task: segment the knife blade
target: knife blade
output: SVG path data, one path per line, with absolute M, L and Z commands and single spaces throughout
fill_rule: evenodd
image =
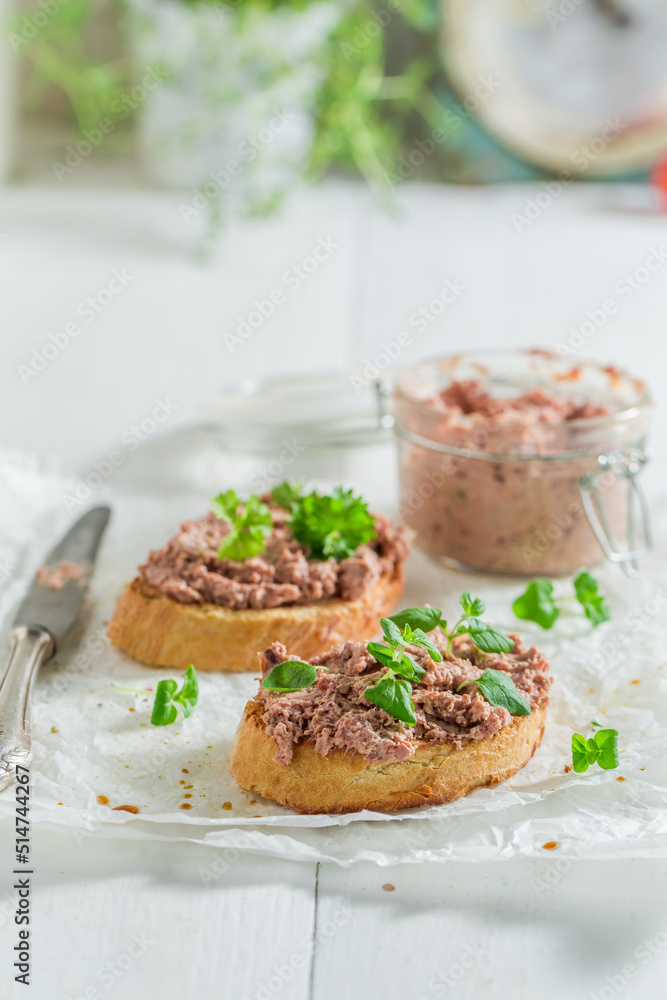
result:
M 10 638 L 10 658 L 0 685 L 0 791 L 15 781 L 17 766 L 28 767 L 31 758 L 30 707 L 33 684 L 40 665 L 52 656 L 77 618 L 85 597 L 99 547 L 111 513 L 108 507 L 102 506 L 89 511 L 81 517 L 49 554 L 36 576 L 16 615 Z

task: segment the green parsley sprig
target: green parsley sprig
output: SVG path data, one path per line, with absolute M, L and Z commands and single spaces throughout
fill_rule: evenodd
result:
M 619 733 L 614 729 L 608 728 L 599 730 L 589 739 L 575 732 L 572 736 L 572 752 L 573 768 L 575 772 L 580 773 L 586 772 L 590 765 L 597 763 L 603 770 L 614 769 L 619 766 L 618 745 Z
M 230 524 L 231 528 L 220 545 L 217 555 L 219 559 L 243 560 L 259 554 L 266 549 L 266 541 L 272 530 L 273 524 L 269 508 L 255 494 L 251 494 L 244 504 L 235 490 L 229 490 L 218 495 L 211 501 L 213 510 L 216 515 Z
M 449 631 L 439 609 L 424 607 L 407 609 L 380 621 L 384 642 L 370 641 L 366 649 L 386 669 L 379 681 L 364 690 L 364 697 L 397 719 L 413 727 L 417 722 L 412 695 L 412 685 L 420 682 L 426 671 L 407 650 L 408 645 L 424 648 L 435 663 L 443 660 L 442 652 L 428 633 L 438 627 L 445 633 L 448 653 L 456 636 L 467 633 L 482 652 L 509 652 L 513 647 L 513 641 L 476 617 L 485 611 L 484 602 L 466 592 L 460 599 L 464 614 Z M 482 696 L 492 705 L 505 707 L 513 715 L 530 715 L 530 705 L 517 690 L 511 677 L 503 671 L 486 668 L 478 679 L 461 684 L 458 690 L 470 684 L 477 684 Z M 301 661 L 292 660 L 276 665 L 263 680 L 262 687 L 268 690 L 286 693 L 312 686 L 317 680 L 317 668 Z
M 290 515 L 289 525 L 295 539 L 310 550 L 311 557 L 317 560 L 334 559 L 338 561 L 353 555 L 358 547 L 376 537 L 375 521 L 363 499 L 352 491 L 337 486 L 330 495 L 313 492 L 304 495 L 302 484 L 296 481 L 285 481 L 274 488 L 270 495 L 272 502 L 288 511 Z M 212 500 L 213 512 L 231 525 L 231 530 L 225 537 L 218 551 L 218 558 L 241 560 L 260 554 L 266 550 L 266 541 L 273 528 L 269 507 L 254 493 L 243 503 L 236 491 L 230 490 L 220 494 Z
M 352 491 L 337 487 L 331 495 L 320 495 L 316 491 L 292 500 L 290 528 L 295 539 L 309 548 L 313 558 L 320 560 L 332 558 L 338 561 L 353 555 L 358 547 L 376 537 L 375 523 L 366 503 Z
M 611 618 L 611 612 L 605 598 L 599 591 L 598 581 L 586 570 L 579 572 L 573 583 L 575 593 L 572 598 L 554 598 L 554 586 L 548 578 L 536 578 L 529 583 L 526 589 L 514 602 L 512 606 L 515 615 L 519 618 L 535 622 L 544 629 L 551 629 L 560 616 L 562 604 L 568 600 L 576 600 L 582 607 L 586 617 L 594 628 Z

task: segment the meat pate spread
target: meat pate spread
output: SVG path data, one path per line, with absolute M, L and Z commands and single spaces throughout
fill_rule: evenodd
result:
M 361 754 L 371 765 L 404 760 L 415 754 L 421 741 L 450 743 L 459 748 L 468 742 L 489 738 L 512 722 L 512 715 L 503 707 L 490 705 L 473 685 L 457 692 L 461 684 L 479 677 L 485 668 L 505 671 L 533 708 L 548 704 L 551 680 L 547 659 L 534 647 L 526 648 L 518 635 L 511 635 L 515 647 L 506 654 L 487 654 L 476 648 L 467 636 L 456 637 L 451 654 L 446 652 L 447 640 L 437 628 L 430 636 L 443 654 L 443 662 L 435 663 L 425 650 L 416 646 L 407 647 L 411 655 L 427 671 L 421 681 L 413 686 L 412 695 L 417 723 L 412 727 L 396 719 L 363 697 L 365 689 L 377 682 L 386 670 L 360 642 L 346 642 L 309 662 L 328 669 L 318 671 L 316 686 L 282 695 L 261 687 L 255 699 L 264 709 L 262 719 L 267 733 L 277 746 L 276 760 L 285 766 L 291 762 L 294 745 L 304 738 L 312 740 L 318 753 L 323 757 L 334 748 Z M 279 663 L 291 659 L 283 645 L 276 642 L 261 655 L 264 676 Z
M 273 526 L 263 553 L 241 561 L 219 560 L 216 553 L 230 528 L 227 522 L 210 512 L 200 519 L 183 522 L 179 531 L 164 547 L 150 553 L 145 564 L 139 567 L 140 576 L 150 585 L 176 601 L 186 604 L 210 603 L 230 609 L 264 609 L 287 605 L 304 605 L 335 597 L 350 601 L 360 599 L 386 573 L 390 573 L 409 555 L 409 529 L 394 524 L 382 515 L 374 516 L 376 537 L 367 544 L 359 546 L 353 555 L 338 562 L 334 559 L 320 560 L 309 558 L 309 550 L 291 535 L 288 512 L 264 499 L 270 509 Z
M 580 477 L 597 470 L 597 454 L 578 457 L 584 435 L 591 435 L 592 420 L 610 415 L 608 408 L 594 401 L 537 389 L 510 397 L 494 397 L 479 379 L 456 380 L 438 394 L 422 399 L 417 407 L 402 402 L 400 416 L 402 425 L 422 438 L 424 443 L 400 440 L 401 494 L 400 507 L 404 520 L 415 532 L 418 546 L 428 553 L 477 570 L 536 575 L 556 575 L 575 571 L 580 565 L 596 565 L 603 554 L 585 515 L 579 490 Z M 621 538 L 626 510 L 627 484 L 610 475 L 605 497 L 611 524 Z M 599 454 L 605 450 L 606 440 L 600 438 Z
M 65 560 L 52 567 L 44 566 L 39 567 L 36 573 L 36 577 L 38 585 L 57 591 L 62 589 L 66 583 L 72 581 L 82 588 L 86 583 L 86 566 L 84 565 Z

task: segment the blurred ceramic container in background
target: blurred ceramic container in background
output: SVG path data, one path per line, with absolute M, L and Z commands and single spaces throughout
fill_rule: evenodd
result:
M 417 364 L 398 379 L 395 396 L 396 430 L 399 448 L 400 508 L 405 522 L 416 531 L 416 544 L 432 557 L 459 568 L 510 574 L 556 576 L 599 563 L 605 555 L 633 574 L 637 560 L 651 548 L 647 508 L 635 478 L 648 456 L 644 443 L 651 404 L 644 384 L 625 373 L 590 362 L 575 363 L 544 351 L 532 351 L 462 354 Z

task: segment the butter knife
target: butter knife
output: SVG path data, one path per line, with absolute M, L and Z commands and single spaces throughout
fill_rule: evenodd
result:
M 15 765 L 28 767 L 31 757 L 30 710 L 33 684 L 40 665 L 52 657 L 78 616 L 86 594 L 99 546 L 111 513 L 107 506 L 91 509 L 79 519 L 51 552 L 38 572 L 16 615 L 11 632 L 9 661 L 0 685 L 0 791 L 12 784 L 16 776 Z

